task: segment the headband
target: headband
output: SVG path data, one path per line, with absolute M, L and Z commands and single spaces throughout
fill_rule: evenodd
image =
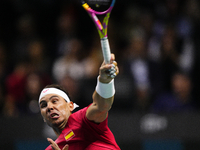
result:
M 56 94 L 60 96 L 65 99 L 65 101 L 69 103 L 70 101 L 70 100 L 66 93 L 63 91 L 56 88 L 46 88 L 42 90 L 39 97 L 39 102 L 41 98 L 49 94 Z M 79 104 L 78 106 L 75 102 L 74 105 L 74 109 L 78 107 L 79 107 Z

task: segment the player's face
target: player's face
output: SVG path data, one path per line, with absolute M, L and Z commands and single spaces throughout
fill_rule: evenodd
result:
M 71 102 L 67 102 L 60 96 L 56 94 L 48 94 L 40 99 L 40 107 L 41 115 L 43 116 L 45 123 L 46 121 L 48 125 L 52 127 L 58 127 L 63 125 L 63 126 L 67 123 L 69 116 L 70 116 L 73 109 L 73 103 Z

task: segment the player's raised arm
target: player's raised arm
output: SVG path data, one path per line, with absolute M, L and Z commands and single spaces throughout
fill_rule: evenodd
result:
M 108 111 L 109 111 L 113 103 L 114 99 L 115 90 L 114 83 L 114 79 L 119 72 L 118 66 L 117 65 L 117 61 L 116 63 L 114 54 L 111 54 L 111 59 L 110 64 L 105 64 L 105 62 L 104 61 L 99 70 L 99 75 L 97 79 L 97 85 L 95 90 L 93 94 L 93 102 L 89 107 L 86 113 L 86 116 L 88 119 L 97 123 L 103 122 L 106 119 Z

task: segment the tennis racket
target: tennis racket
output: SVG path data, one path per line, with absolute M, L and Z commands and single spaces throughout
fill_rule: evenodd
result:
M 82 1 L 82 5 L 84 9 L 88 12 L 89 16 L 91 17 L 94 22 L 96 26 L 101 40 L 101 44 L 104 60 L 106 64 L 109 64 L 110 62 L 111 55 L 109 42 L 108 40 L 107 31 L 108 23 L 110 16 L 110 14 L 112 10 L 115 3 L 115 0 L 80 0 Z M 105 15 L 105 16 L 102 23 L 100 22 L 98 17 L 96 16 L 99 15 Z

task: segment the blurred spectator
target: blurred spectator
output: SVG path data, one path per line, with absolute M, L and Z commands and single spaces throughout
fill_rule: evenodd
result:
M 25 100 L 25 84 L 27 72 L 27 66 L 25 62 L 20 62 L 16 64 L 16 65 L 13 72 L 6 77 L 6 97 L 4 109 L 4 115 L 7 116 L 14 117 L 12 116 L 17 116 L 21 113 L 24 113 L 26 109 Z
M 20 115 L 29 114 L 36 114 L 39 112 L 38 101 L 38 96 L 40 92 L 40 91 L 44 86 L 44 85 L 52 83 L 49 77 L 50 76 L 45 76 L 40 72 L 33 72 L 38 70 L 30 70 L 30 66 L 29 63 L 25 62 L 19 62 L 15 67 L 13 72 L 6 77 L 6 87 L 5 104 L 3 110 L 4 115 L 10 117 L 16 117 Z
M 6 49 L 4 44 L 0 42 L 0 83 L 3 84 L 5 83 L 3 83 L 5 78 L 7 74 L 7 68 L 6 70 L 7 64 L 7 58 Z
M 17 33 L 16 39 L 14 40 L 13 49 L 12 47 L 13 51 L 11 54 L 11 58 L 16 61 L 23 60 L 27 58 L 28 56 L 28 46 L 30 42 L 36 38 L 37 38 L 38 34 L 37 36 L 36 24 L 34 19 L 33 16 L 32 16 L 28 14 L 25 14 L 18 18 L 18 19 L 16 23 Z
M 75 79 L 71 77 L 66 74 L 61 80 L 59 83 L 63 87 L 68 91 L 70 99 L 73 99 L 74 102 L 79 104 L 80 106 L 80 103 L 84 103 L 82 102 L 80 102 L 84 100 L 83 99 L 81 96 L 82 94 L 80 90 L 81 90 L 80 87 L 80 82 L 79 82 Z M 82 98 L 81 100 L 79 99 Z
M 166 0 L 166 1 L 158 3 L 156 6 L 156 13 L 154 14 L 153 37 L 150 38 L 149 41 L 148 51 L 150 59 L 157 61 L 161 60 L 162 61 L 161 55 L 160 47 L 163 43 L 164 42 L 159 40 L 167 36 L 168 36 L 169 39 L 169 34 L 171 34 L 171 37 L 174 44 L 174 49 L 178 56 L 177 57 L 177 64 L 180 69 L 182 69 L 188 73 L 192 73 L 191 72 L 193 68 L 194 59 L 193 61 L 194 55 L 194 43 L 192 40 L 192 35 L 194 32 L 194 25 L 192 19 L 189 17 L 187 12 L 188 4 L 187 0 L 182 2 L 183 1 L 177 0 Z
M 3 108 L 5 101 L 5 79 L 7 75 L 6 63 L 7 61 L 6 53 L 4 44 L 0 42 L 0 114 L 2 114 Z
M 157 63 L 160 63 L 162 75 L 161 76 L 162 80 L 161 84 L 164 89 L 166 90 L 170 90 L 171 86 L 170 85 L 170 77 L 171 79 L 173 73 L 178 70 L 181 70 L 186 73 L 191 75 L 192 71 L 193 71 L 194 55 L 194 48 L 193 44 L 189 38 L 184 41 L 178 37 L 177 33 L 173 25 L 166 26 L 164 33 L 161 40 L 160 48 L 158 47 L 156 47 L 160 49 L 158 54 L 159 56 L 157 60 Z
M 162 113 L 186 111 L 196 111 L 195 100 L 192 93 L 193 87 L 190 77 L 185 74 L 181 72 L 177 72 L 173 74 L 171 81 L 172 91 L 165 91 L 161 93 L 157 97 L 152 105 L 152 111 L 155 112 L 162 112 Z
M 27 60 L 30 64 L 29 69 L 29 71 L 34 72 L 39 72 L 45 74 L 46 74 L 50 73 L 51 69 L 51 65 L 49 57 L 46 53 L 46 46 L 42 40 L 39 39 L 35 40 L 37 39 L 30 41 L 28 45 L 27 46 Z
M 177 48 L 177 43 L 176 34 L 173 28 L 169 26 L 168 29 L 167 27 L 162 38 L 160 50 L 161 54 L 161 58 L 160 60 L 162 72 L 162 76 L 163 82 L 162 84 L 164 89 L 166 90 L 170 90 L 171 86 L 170 81 L 172 75 L 178 68 L 178 60 L 179 54 Z
M 60 83 L 63 78 L 67 75 L 75 79 L 79 80 L 85 76 L 83 60 L 83 48 L 81 40 L 75 38 L 73 39 L 72 39 L 68 42 L 65 43 L 65 55 L 62 56 L 56 59 L 53 65 L 53 77 L 56 81 L 56 82 Z
M 43 83 L 42 77 L 37 73 L 33 72 L 27 75 L 25 87 L 25 96 L 26 110 L 27 108 L 26 112 L 30 114 L 35 114 L 39 113 L 38 96 L 39 95 L 42 88 L 47 84 L 49 83 Z
M 147 110 L 147 109 L 149 105 L 151 94 L 150 88 L 151 84 L 150 77 L 150 62 L 147 57 L 146 40 L 145 34 L 144 30 L 139 28 L 138 30 L 137 27 L 134 31 L 130 40 L 130 44 L 127 51 L 127 55 L 128 61 L 130 68 L 130 73 L 133 79 L 133 80 L 135 87 L 135 91 L 132 91 L 132 93 L 135 93 L 135 98 L 134 103 L 135 109 L 144 111 Z
M 77 29 L 76 31 L 77 25 L 77 17 L 73 6 L 71 5 L 69 5 L 66 9 L 64 6 L 64 10 L 61 10 L 61 12 L 59 16 L 58 15 L 57 23 L 57 27 L 56 44 L 56 56 L 64 55 L 65 54 L 70 50 L 69 47 L 66 47 L 66 43 L 67 45 L 69 41 L 70 43 L 70 40 L 76 37 L 77 37 Z
M 103 60 L 103 56 L 102 52 L 99 38 L 97 33 L 95 33 L 97 36 L 96 35 L 92 42 L 90 49 L 86 56 L 84 60 L 85 68 L 85 78 L 87 79 L 91 79 L 93 80 L 98 75 L 99 71 L 98 67 L 96 66 L 100 66 Z
M 137 99 L 136 96 L 135 91 L 136 89 L 135 84 L 133 78 L 130 72 L 130 68 L 126 67 L 128 66 L 127 62 L 125 62 L 118 64 L 118 65 L 120 69 L 120 74 L 117 76 L 119 77 L 115 79 L 116 92 L 115 99 L 115 104 L 114 102 L 115 107 L 111 108 L 118 111 L 120 111 L 119 110 L 128 112 L 129 111 L 136 111 L 141 110 L 141 109 L 135 105 L 137 103 L 136 100 Z
M 97 31 L 93 34 L 96 34 L 93 36 L 97 38 L 92 39 L 91 45 L 92 46 L 88 48 L 88 52 L 83 51 L 86 55 L 83 60 L 82 62 L 82 66 L 84 70 L 84 78 L 81 79 L 81 85 L 79 80 L 79 83 L 80 89 L 79 93 L 82 95 L 82 99 L 85 99 L 79 102 L 80 106 L 84 106 L 89 103 L 90 103 L 91 97 L 92 96 L 88 93 L 92 93 L 94 91 L 94 87 L 96 83 L 97 78 L 99 71 L 99 67 L 96 66 L 100 66 L 103 60 L 103 57 L 98 33 L 96 33 L 98 31 L 94 30 Z M 87 86 L 84 85 L 88 84 L 87 85 Z

